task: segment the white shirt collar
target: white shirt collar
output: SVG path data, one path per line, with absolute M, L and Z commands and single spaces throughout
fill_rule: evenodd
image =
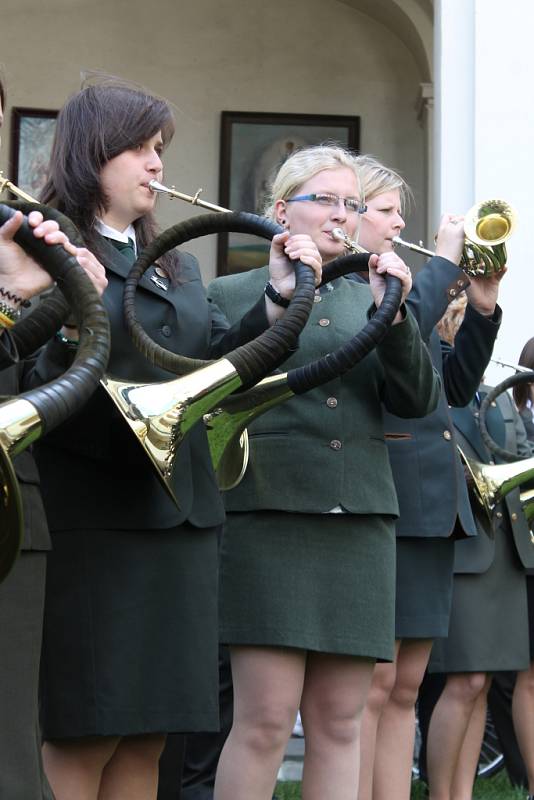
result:
M 109 226 L 97 217 L 95 225 L 99 233 L 107 238 L 128 244 L 128 239 L 132 239 L 134 243 L 134 248 L 137 255 L 137 247 L 135 230 L 132 224 L 131 224 L 122 232 L 115 229 Z

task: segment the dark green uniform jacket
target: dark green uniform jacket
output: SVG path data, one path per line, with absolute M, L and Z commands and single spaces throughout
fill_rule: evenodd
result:
M 435 407 L 440 385 L 427 350 L 419 335 L 414 319 L 408 312 L 404 321 L 392 328 L 383 343 L 344 376 L 308 393 L 293 398 L 258 418 L 249 428 L 251 455 L 249 467 L 241 484 L 225 495 L 227 511 L 270 509 L 314 513 L 326 512 L 339 505 L 350 513 L 398 515 L 398 507 L 383 431 L 381 403 L 400 416 L 424 415 Z M 332 291 L 322 293 L 300 338 L 299 349 L 285 363 L 284 368 L 300 366 L 328 353 L 345 343 L 364 326 L 372 299 L 370 288 L 342 278 L 334 282 Z M 268 270 L 263 268 L 242 274 L 219 278 L 210 284 L 208 294 L 231 321 L 237 320 L 265 285 Z
M 104 390 L 98 389 L 82 410 L 44 440 L 37 449 L 46 509 L 51 530 L 102 529 L 142 530 L 171 528 L 187 519 L 197 527 L 211 527 L 224 520 L 224 509 L 213 471 L 203 422 L 194 426 L 178 449 L 174 471 L 174 490 L 180 504 L 178 510 L 161 486 L 146 454 Z M 268 326 L 262 292 L 258 292 L 249 307 L 259 300 L 249 313 L 231 329 L 219 310 L 207 302 L 196 258 L 180 253 L 180 284 L 166 290 L 152 281 L 154 269 L 150 268 L 141 279 L 136 298 L 137 317 L 147 334 L 163 347 L 186 356 L 208 359 L 216 357 L 257 335 Z M 109 284 L 103 298 L 111 323 L 111 356 L 108 369 L 110 375 L 134 382 L 168 381 L 175 377 L 148 362 L 134 346 L 123 323 L 122 300 L 124 281 L 130 270 L 129 262 L 108 242 L 102 241 Z M 64 371 L 70 355 L 64 345 L 55 340 L 45 350 L 36 365 L 36 378 L 40 383 Z

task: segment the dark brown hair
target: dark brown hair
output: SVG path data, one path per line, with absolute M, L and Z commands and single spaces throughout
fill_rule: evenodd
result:
M 101 257 L 95 222 L 97 214 L 109 207 L 109 201 L 102 188 L 100 174 L 105 164 L 126 150 L 145 141 L 161 131 L 164 148 L 168 145 L 174 133 L 174 121 L 170 107 L 166 101 L 140 89 L 116 82 L 108 81 L 100 84 L 86 87 L 71 97 L 62 108 L 58 116 L 49 169 L 49 177 L 41 195 L 42 202 L 54 206 L 67 215 L 79 229 L 88 247 Z M 157 226 L 153 215 L 149 212 L 134 222 L 138 247 L 142 250 L 157 234 Z M 177 253 L 167 253 L 158 261 L 167 271 L 173 283 L 176 283 L 178 268 Z
M 522 350 L 519 359 L 519 365 L 534 371 L 534 337 L 533 337 L 527 341 Z M 513 387 L 513 394 L 516 405 L 519 411 L 524 410 L 529 396 L 530 384 L 522 384 Z

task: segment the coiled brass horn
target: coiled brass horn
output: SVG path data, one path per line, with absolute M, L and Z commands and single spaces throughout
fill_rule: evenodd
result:
M 517 222 L 517 215 L 510 205 L 503 200 L 493 199 L 480 202 L 471 207 L 467 212 L 464 219 L 465 242 L 460 265 L 461 269 L 469 276 L 474 277 L 482 275 L 486 276 L 503 271 L 507 258 L 505 243 L 512 234 Z M 430 257 L 436 253 L 413 243 L 407 242 L 398 236 L 392 238 L 394 244 Z
M 481 436 L 486 446 L 498 457 L 509 463 L 497 465 L 486 465 L 470 460 L 462 453 L 463 458 L 467 465 L 473 479 L 476 497 L 491 518 L 496 503 L 513 489 L 524 486 L 524 490 L 520 494 L 523 511 L 529 522 L 534 518 L 534 492 L 529 485 L 534 477 L 534 457 L 518 459 L 516 453 L 500 447 L 489 434 L 486 422 L 486 417 L 491 404 L 495 402 L 496 398 L 506 390 L 518 384 L 534 382 L 534 371 L 529 370 L 525 372 L 519 372 L 503 381 L 491 390 L 484 398 L 480 407 L 479 423 Z
M 208 441 L 219 488 L 228 489 L 236 485 L 243 476 L 248 460 L 248 441 L 246 425 L 269 408 L 294 396 L 309 390 L 340 375 L 353 366 L 380 342 L 385 335 L 398 310 L 401 296 L 400 282 L 388 275 L 386 292 L 382 304 L 372 319 L 351 341 L 333 353 L 309 365 L 286 373 L 265 378 L 248 391 L 226 397 L 221 403 L 217 403 L 203 415 L 208 435 Z M 359 251 L 358 255 L 346 256 L 329 263 L 323 270 L 323 283 L 367 266 L 368 253 Z M 224 216 L 232 214 L 231 210 L 198 201 L 199 191 L 192 197 L 158 184 L 150 183 L 153 190 L 199 205 L 225 212 Z M 161 348 L 155 363 L 168 369 L 181 368 L 175 363 L 169 364 Z M 142 331 L 130 328 L 133 335 L 146 336 Z
M 459 452 L 471 478 L 472 489 L 478 501 L 491 521 L 496 505 L 508 494 L 515 489 L 520 487 L 534 478 L 534 457 L 520 460 L 516 459 L 513 463 L 492 465 L 485 464 L 469 457 L 458 447 Z M 534 517 L 534 491 L 529 491 L 525 495 L 519 494 L 527 519 Z M 528 513 L 527 506 L 533 506 Z
M 206 234 L 232 231 L 255 234 L 269 239 L 283 228 L 257 215 L 228 213 L 200 215 L 177 225 L 160 235 L 140 254 L 126 281 L 124 293 L 124 317 L 133 342 L 151 363 L 182 376 L 173 380 L 151 384 L 134 384 L 107 375 L 101 382 L 114 401 L 154 465 L 160 482 L 177 505 L 180 501 L 175 492 L 174 465 L 176 452 L 190 428 L 232 392 L 244 385 L 251 385 L 280 365 L 289 349 L 295 347 L 313 305 L 314 279 L 312 270 L 301 262 L 296 263 L 296 288 L 291 302 L 282 319 L 256 339 L 213 362 L 187 358 L 166 350 L 151 340 L 136 319 L 135 308 L 136 287 L 144 272 L 167 250 Z
M 17 479 L 11 459 L 27 448 L 32 442 L 62 422 L 85 402 L 96 388 L 108 362 L 110 342 L 107 314 L 95 289 L 75 258 L 67 253 L 61 245 L 48 245 L 36 238 L 25 220 L 14 238 L 16 242 L 48 271 L 75 310 L 80 330 L 80 342 L 74 362 L 64 375 L 46 385 L 23 393 L 0 404 L 0 581 L 8 574 L 19 552 L 23 534 L 22 503 Z M 0 203 L 0 224 L 6 222 L 16 211 Z M 58 219 L 59 212 L 53 211 L 49 214 L 46 206 L 35 206 L 47 218 Z

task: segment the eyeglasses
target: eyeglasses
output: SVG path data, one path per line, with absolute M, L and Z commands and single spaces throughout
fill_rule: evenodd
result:
M 329 193 L 310 193 L 312 194 L 300 195 L 286 200 L 286 203 L 307 201 L 316 202 L 320 205 L 328 207 L 338 206 L 341 200 L 347 211 L 360 214 L 364 214 L 367 210 L 367 205 L 362 204 L 357 198 L 342 198 L 337 195 Z

